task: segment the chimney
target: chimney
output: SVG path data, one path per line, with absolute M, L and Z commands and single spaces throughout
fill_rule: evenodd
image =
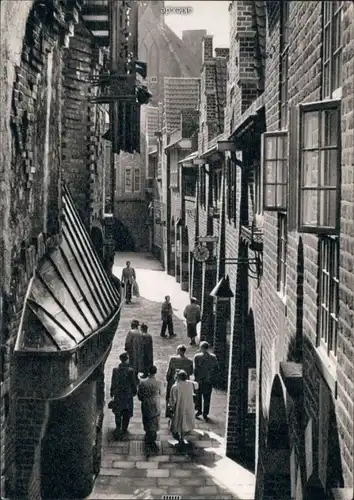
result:
M 224 58 L 228 60 L 229 58 L 229 48 L 215 48 L 215 57 L 220 58 Z
M 202 50 L 202 62 L 205 63 L 205 62 L 213 60 L 213 35 L 206 35 L 203 37 Z

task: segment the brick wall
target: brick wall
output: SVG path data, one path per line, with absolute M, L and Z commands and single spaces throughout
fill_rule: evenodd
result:
M 98 88 L 90 86 L 89 79 L 98 74 L 102 60 L 102 55 L 98 49 L 94 49 L 92 35 L 82 23 L 75 26 L 75 36 L 71 38 L 69 48 L 65 51 L 64 60 L 65 68 L 63 72 L 64 76 L 63 139 L 62 147 L 63 155 L 63 177 L 69 188 L 82 219 L 89 230 L 94 220 L 96 225 L 103 214 L 103 201 L 102 196 L 103 190 L 104 171 L 109 165 L 109 157 L 105 156 L 105 140 L 101 138 L 107 129 L 106 120 L 106 112 L 103 107 L 90 103 L 89 99 L 98 93 Z M 91 196 L 86 196 L 88 191 Z
M 319 400 L 320 386 L 324 382 L 318 366 L 318 356 L 316 349 L 318 306 L 317 301 L 318 279 L 318 237 L 293 231 L 288 234 L 287 269 L 287 291 L 286 306 L 276 291 L 277 269 L 277 215 L 266 211 L 262 217 L 257 217 L 257 222 L 263 226 L 264 242 L 263 258 L 264 262 L 263 276 L 260 289 L 256 291 L 253 283 L 249 281 L 249 307 L 253 309 L 258 353 L 262 348 L 262 375 L 260 419 L 267 419 L 271 386 L 275 375 L 279 369 L 279 362 L 294 358 L 294 341 L 302 332 L 303 338 L 304 399 L 305 425 L 311 419 L 316 444 L 320 420 L 326 410 Z M 350 246 L 351 222 L 346 218 L 353 205 L 352 188 L 347 187 L 352 182 L 353 162 L 353 141 L 352 116 L 347 104 L 354 90 L 348 84 L 352 69 L 348 66 L 353 47 L 353 35 L 348 25 L 353 15 L 352 2 L 344 2 L 343 45 L 343 60 L 342 107 L 343 112 L 342 123 L 342 179 L 341 244 L 341 275 L 339 346 L 337 365 L 337 378 L 338 396 L 334 401 L 341 455 L 341 465 L 345 485 L 350 486 L 353 481 L 353 458 L 349 451 L 353 429 L 352 405 L 349 401 L 349 394 L 353 394 L 353 385 L 348 382 L 348 376 L 352 371 L 352 349 L 349 339 L 353 331 L 351 322 L 352 284 L 348 279 L 347 270 L 351 268 Z M 320 2 L 290 2 L 289 101 L 294 105 L 304 102 L 312 102 L 321 99 L 321 43 L 322 15 Z M 279 126 L 279 22 L 275 21 L 280 14 L 274 9 L 267 36 L 267 54 L 265 95 L 267 130 L 277 130 Z M 238 238 L 230 224 L 227 230 L 227 244 L 234 248 Z M 297 450 L 294 467 L 301 466 L 302 454 Z M 292 443 L 301 450 L 298 436 Z M 236 41 L 230 51 L 233 55 L 238 47 Z M 243 2 L 234 2 L 230 14 L 239 5 Z M 234 283 L 233 271 L 229 272 Z M 318 460 L 315 450 L 314 461 Z M 229 63 L 229 73 L 233 74 Z M 229 87 L 234 82 L 230 78 Z M 243 110 L 240 105 L 238 113 Z
M 337 377 L 338 386 L 337 416 L 339 421 L 345 476 L 348 486 L 351 482 L 354 488 L 354 479 L 353 446 L 350 450 L 350 445 L 354 440 L 354 409 L 353 404 L 354 384 L 353 379 L 354 361 L 354 344 L 353 340 L 354 324 L 354 288 L 352 271 L 354 263 L 354 224 L 353 220 L 354 200 L 353 190 L 354 180 L 354 113 L 352 104 L 354 92 L 353 88 L 354 68 L 353 64 L 354 42 L 354 2 L 344 2 L 343 22 L 342 26 L 343 32 L 342 38 L 344 47 L 343 53 L 342 102 L 342 174 L 341 199 L 340 278 L 341 283 L 339 309 L 340 325 L 339 329 L 340 341 L 340 351 L 338 355 Z
M 5 64 L 1 65 L 1 84 L 5 91 L 1 96 L 1 193 L 0 212 L 1 228 L 0 245 L 1 289 L 3 300 L 3 327 L 1 331 L 2 358 L 0 420 L 1 454 L 0 458 L 1 492 L 5 497 L 36 499 L 41 498 L 41 442 L 45 429 L 48 415 L 46 402 L 15 400 L 14 373 L 15 366 L 13 353 L 29 282 L 43 254 L 57 247 L 60 240 L 61 199 L 60 192 L 62 173 L 63 104 L 67 96 L 63 89 L 63 81 L 68 73 L 74 69 L 73 60 L 64 55 L 64 46 L 68 46 L 69 23 L 74 23 L 81 3 L 70 2 L 70 5 L 55 3 L 52 11 L 45 11 L 40 4 L 31 10 L 32 2 L 11 1 L 1 4 L 1 57 Z M 87 142 L 82 151 L 87 163 Z M 91 192 L 87 187 L 85 197 L 89 200 Z
M 38 22 L 37 11 L 30 12 L 31 3 L 25 5 L 20 2 L 8 2 L 2 6 L 1 29 L 3 35 L 1 47 L 3 64 L 2 87 L 6 92 L 2 93 L 1 110 L 1 128 L 2 148 L 1 169 L 1 256 L 4 320 L 1 341 L 5 364 L 2 368 L 0 415 L 1 427 L 1 489 L 4 494 L 14 494 L 17 485 L 21 487 L 20 497 L 26 489 L 26 498 L 38 498 L 38 470 L 30 472 L 29 464 L 22 459 L 28 454 L 37 457 L 37 449 L 34 434 L 32 443 L 15 442 L 19 431 L 16 425 L 17 408 L 16 400 L 13 396 L 13 352 L 28 284 L 38 262 L 45 250 L 45 245 L 55 244 L 55 238 L 44 241 L 43 232 L 48 231 L 49 235 L 58 235 L 60 210 L 58 191 L 60 179 L 60 120 L 54 118 L 60 117 L 61 103 L 61 47 L 53 48 L 58 38 L 53 32 L 43 33 Z M 29 417 L 27 432 L 35 434 L 31 427 L 32 423 L 39 430 L 46 417 L 39 410 L 35 422 Z M 19 485 L 18 469 L 23 464 L 23 484 Z M 52 54 L 50 64 L 48 52 Z M 25 475 L 28 481 L 25 486 Z

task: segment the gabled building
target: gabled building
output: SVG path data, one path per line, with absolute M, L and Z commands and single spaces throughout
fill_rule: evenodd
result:
M 152 178 L 147 176 L 147 152 L 150 146 L 154 146 L 155 132 L 162 132 L 162 117 L 160 113 L 160 122 L 156 119 L 159 107 L 164 103 L 164 77 L 198 78 L 200 74 L 201 61 L 200 46 L 205 30 L 188 31 L 183 35 L 182 40 L 169 28 L 165 22 L 163 11 L 164 1 L 151 1 L 141 2 L 139 18 L 139 60 L 147 62 L 148 72 L 146 82 L 153 96 L 148 106 L 142 107 L 141 112 L 141 138 L 140 153 L 132 155 L 126 154 L 121 154 L 116 165 L 115 215 L 117 234 L 117 240 L 125 239 L 129 244 L 124 248 L 134 250 L 148 250 L 149 232 L 147 222 L 148 206 L 150 202 L 150 196 L 146 194 L 146 189 L 152 189 Z M 155 130 L 151 127 L 154 121 Z

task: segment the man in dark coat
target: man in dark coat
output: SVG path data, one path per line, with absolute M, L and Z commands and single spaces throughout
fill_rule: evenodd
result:
M 118 367 L 113 369 L 110 393 L 114 403 L 111 404 L 112 410 L 115 415 L 116 427 L 115 434 L 116 438 L 122 437 L 126 432 L 128 428 L 130 419 L 133 415 L 133 399 L 137 392 L 137 386 L 136 377 L 133 369 L 129 364 L 129 355 L 125 352 L 119 356 L 121 362 Z
M 143 357 L 143 378 L 146 378 L 148 375 L 149 369 L 153 364 L 154 360 L 153 353 L 153 340 L 151 335 L 148 331 L 148 327 L 146 324 L 142 323 L 140 328 L 143 335 L 142 339 L 143 351 L 142 355 Z
M 166 417 L 170 416 L 169 415 L 168 405 L 170 394 L 171 389 L 176 380 L 176 373 L 180 370 L 184 370 L 187 375 L 187 380 L 193 373 L 193 361 L 185 355 L 186 351 L 186 347 L 184 345 L 180 345 L 177 347 L 177 351 L 176 355 L 170 357 L 167 371 L 166 376 L 167 383 L 166 396 Z
M 132 288 L 134 283 L 136 279 L 136 276 L 135 269 L 131 267 L 131 265 L 130 261 L 126 261 L 126 267 L 122 270 L 122 274 L 121 281 L 125 288 L 126 298 L 126 303 L 129 304 L 131 303 L 132 295 Z
M 187 328 L 187 335 L 190 339 L 190 345 L 196 345 L 195 339 L 197 335 L 197 328 L 196 330 L 197 325 L 201 320 L 201 311 L 196 298 L 192 297 L 190 301 L 191 303 L 187 305 L 184 311 L 184 317 L 186 318 Z
M 153 365 L 149 367 L 148 373 L 148 377 L 140 382 L 138 388 L 138 397 L 141 402 L 141 407 L 143 424 L 146 435 L 145 436 L 145 443 L 153 449 L 157 449 L 156 441 L 159 428 L 160 414 L 160 406 L 161 382 L 157 380 L 155 376 L 157 371 L 156 367 Z
M 131 327 L 127 335 L 125 343 L 125 349 L 129 356 L 130 364 L 137 374 L 144 371 L 143 362 L 143 343 L 142 339 L 143 335 L 139 328 L 139 321 L 134 319 L 131 323 Z
M 195 380 L 198 384 L 196 407 L 197 411 L 196 416 L 197 418 L 203 414 L 204 420 L 208 422 L 208 416 L 210 408 L 210 404 L 212 391 L 212 382 L 217 377 L 218 363 L 215 354 L 209 352 L 209 344 L 203 341 L 200 345 L 200 351 L 196 353 L 193 359 L 194 371 L 194 376 Z
M 162 324 L 160 336 L 165 338 L 166 336 L 166 329 L 168 328 L 169 337 L 173 337 L 175 336 L 174 332 L 173 323 L 173 309 L 170 300 L 170 296 L 165 296 L 165 300 L 162 304 L 161 311 L 161 318 Z

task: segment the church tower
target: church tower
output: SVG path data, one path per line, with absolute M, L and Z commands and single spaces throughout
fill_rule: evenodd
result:
M 149 8 L 153 14 L 156 20 L 158 20 L 159 24 L 162 24 L 164 21 L 164 12 L 165 4 L 164 0 L 151 0 L 149 1 L 144 1 L 140 2 L 139 9 L 139 13 L 140 19 L 146 10 Z

